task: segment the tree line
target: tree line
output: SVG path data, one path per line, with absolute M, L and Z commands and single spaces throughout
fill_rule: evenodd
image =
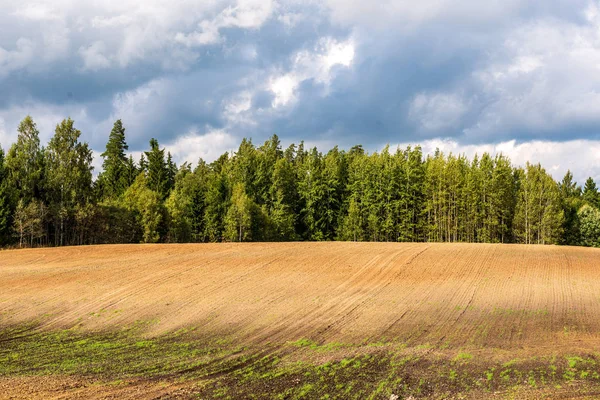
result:
M 57 125 L 53 136 L 45 147 L 41 145 L 38 128 L 29 115 L 19 124 L 17 141 L 5 153 L 0 147 L 0 243 L 5 246 L 56 246 L 105 243 L 329 240 L 419 242 L 462 242 L 556 244 L 600 246 L 600 195 L 593 179 L 589 178 L 582 189 L 574 180 L 571 171 L 558 183 L 537 163 L 515 168 L 507 156 L 484 154 L 473 158 L 436 151 L 433 155 L 424 156 L 420 147 L 397 148 L 368 153 L 359 144 L 346 151 L 335 147 L 324 154 L 301 143 L 283 149 L 276 134 L 258 147 L 248 139 L 242 140 L 237 151 L 224 154 L 211 164 L 200 159 L 196 165 L 185 162 L 178 167 L 154 138 L 138 161 L 129 155 L 123 122 L 115 121 L 103 154 L 102 171 L 93 180 L 92 153 L 88 144 L 80 141 L 81 133 L 70 118 Z

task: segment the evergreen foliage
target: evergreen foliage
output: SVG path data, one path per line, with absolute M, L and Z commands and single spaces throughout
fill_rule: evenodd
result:
M 304 142 L 282 149 L 280 139 L 274 135 L 257 148 L 249 139 L 242 140 L 236 152 L 226 153 L 210 164 L 200 159 L 196 166 L 184 163 L 178 168 L 171 155 L 153 138 L 138 163 L 129 155 L 124 126 L 120 120 L 115 122 L 102 156 L 103 169 L 94 183 L 92 177 L 92 154 L 87 144 L 79 141 L 81 135 L 70 118 L 60 122 L 46 149 L 41 147 L 35 122 L 28 115 L 19 126 L 17 140 L 5 156 L 0 148 L 0 245 L 32 246 L 98 243 L 329 240 L 412 242 L 416 241 L 557 244 L 600 246 L 599 217 L 600 196 L 593 178 L 588 179 L 583 190 L 575 181 L 570 170 L 558 184 L 539 164 L 514 167 L 506 156 L 483 154 L 472 158 L 439 152 L 424 157 L 420 147 L 397 148 L 368 153 L 359 144 L 346 151 L 335 147 L 326 152 L 305 148 Z
M 600 195 L 596 184 L 593 178 L 589 177 L 586 181 L 583 191 L 583 199 L 590 205 L 597 208 L 600 207 Z
M 100 155 L 103 159 L 103 172 L 99 175 L 98 179 L 101 183 L 104 197 L 108 198 L 120 196 L 131 184 L 131 159 L 128 160 L 126 153 L 128 149 L 125 139 L 125 129 L 122 124 L 121 120 L 117 120 L 114 124 L 113 128 L 109 136 L 105 151 Z
M 4 151 L 0 146 L 0 245 L 4 245 L 10 242 L 12 205 L 11 207 L 11 188 L 6 166 L 5 168 Z
M 147 181 L 148 188 L 160 195 L 162 199 L 165 199 L 171 188 L 172 182 L 171 183 L 172 168 L 169 163 L 172 163 L 169 156 L 169 160 L 165 160 L 165 148 L 161 149 L 157 140 L 153 138 L 150 141 L 150 150 L 145 153 L 147 160 L 147 167 L 142 169 L 147 171 Z M 141 165 L 145 165 L 142 158 L 140 162 Z
M 581 244 L 581 230 L 578 212 L 584 204 L 581 187 L 574 181 L 572 172 L 569 169 L 559 184 L 562 203 L 562 207 L 564 211 L 563 238 L 560 244 L 575 245 Z

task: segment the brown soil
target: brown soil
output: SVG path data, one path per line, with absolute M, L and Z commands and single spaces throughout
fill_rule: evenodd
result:
M 43 330 L 62 329 L 78 326 L 85 330 L 104 330 L 129 326 L 137 321 L 152 321 L 145 335 L 156 336 L 185 327 L 195 327 L 204 334 L 229 334 L 244 343 L 283 343 L 306 338 L 318 343 L 371 343 L 379 341 L 398 341 L 414 346 L 424 344 L 446 349 L 465 349 L 476 355 L 504 358 L 508 354 L 519 356 L 555 353 L 591 353 L 600 347 L 600 250 L 568 247 L 505 245 L 347 243 L 277 243 L 161 245 L 112 245 L 1 251 L 0 256 L 0 327 L 39 321 Z
M 151 381 L 143 379 L 136 379 L 112 382 L 103 382 L 83 377 L 65 376 L 24 376 L 22 377 L 10 377 L 6 378 L 0 377 L 0 399 L 58 399 L 66 399 L 95 400 L 102 399 L 155 399 L 166 398 L 170 399 L 189 398 L 192 392 L 180 383 L 161 381 Z

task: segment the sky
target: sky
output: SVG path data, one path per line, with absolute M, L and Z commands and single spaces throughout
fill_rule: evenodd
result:
M 600 182 L 600 1 L 579 0 L 421 0 L 381 0 L 374 3 L 361 0 L 298 1 L 294 0 L 192 0 L 16 1 L 0 0 L 0 143 L 5 150 L 15 139 L 19 121 L 30 114 L 37 123 L 44 143 L 53 135 L 56 124 L 69 115 L 94 151 L 97 170 L 101 164 L 98 154 L 102 152 L 114 121 L 122 118 L 131 152 L 135 155 L 148 148 L 148 142 L 153 136 L 172 153 L 176 161 L 214 160 L 225 151 L 235 150 L 244 136 L 259 145 L 276 132 L 285 146 L 302 140 L 324 152 L 336 144 L 345 149 L 359 143 L 372 152 L 387 145 L 421 144 L 427 153 L 436 149 L 470 156 L 484 151 L 507 154 L 518 166 L 528 161 L 539 162 L 558 180 L 570 168 L 580 184 L 590 175 Z

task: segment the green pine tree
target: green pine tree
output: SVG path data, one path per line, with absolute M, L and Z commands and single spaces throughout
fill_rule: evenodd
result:
M 589 177 L 586 181 L 584 186 L 583 193 L 583 199 L 589 204 L 596 208 L 600 208 L 600 195 L 596 184 L 593 178 Z
M 563 227 L 564 233 L 561 243 L 569 245 L 578 245 L 581 241 L 581 234 L 580 221 L 578 211 L 584 203 L 581 197 L 582 193 L 581 187 L 577 185 L 573 178 L 573 175 L 569 169 L 565 175 L 559 185 L 562 205 L 565 218 Z
M 223 239 L 225 215 L 227 211 L 230 198 L 229 180 L 226 169 L 229 159 L 228 154 L 224 153 L 221 157 L 211 164 L 209 173 L 206 180 L 205 203 L 203 220 L 204 222 L 204 237 L 206 241 L 217 242 Z
M 5 245 L 11 242 L 11 231 L 12 221 L 11 216 L 13 213 L 13 208 L 11 204 L 12 191 L 13 187 L 11 186 L 5 165 L 4 152 L 0 146 L 0 245 Z
M 169 184 L 170 186 L 169 177 L 171 172 L 165 159 L 165 148 L 161 149 L 157 140 L 153 138 L 150 141 L 150 150 L 145 152 L 147 160 L 147 182 L 148 188 L 160 194 L 161 198 L 166 198 L 170 189 Z
M 106 150 L 100 155 L 103 159 L 103 170 L 98 179 L 102 181 L 103 192 L 104 198 L 117 197 L 121 195 L 131 183 L 128 168 L 128 159 L 125 152 L 129 149 L 125 139 L 125 130 L 120 119 L 115 122 L 110 134 L 109 139 L 106 145 Z
M 295 233 L 296 217 L 294 213 L 298 197 L 296 179 L 296 177 L 293 166 L 287 158 L 280 158 L 275 164 L 273 172 L 272 185 L 270 189 L 270 195 L 272 206 L 269 214 L 275 233 L 274 239 L 279 240 L 294 240 L 297 238 Z

